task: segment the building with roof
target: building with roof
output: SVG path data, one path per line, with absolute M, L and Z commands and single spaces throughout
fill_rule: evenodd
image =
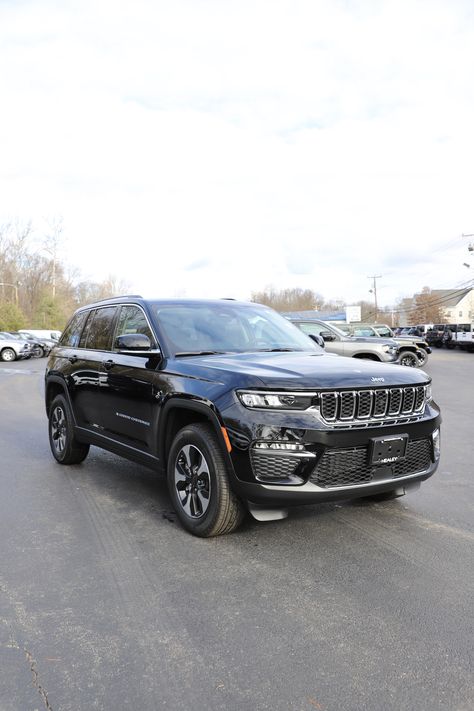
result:
M 445 323 L 455 324 L 458 323 L 467 323 L 474 322 L 474 288 L 467 288 L 465 289 L 440 289 L 431 291 L 430 296 L 433 300 L 439 302 L 442 309 Z

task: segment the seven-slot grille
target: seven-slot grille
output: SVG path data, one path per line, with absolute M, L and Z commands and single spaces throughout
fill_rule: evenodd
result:
M 320 398 L 321 416 L 328 422 L 346 422 L 408 416 L 422 412 L 425 402 L 425 385 L 411 387 L 395 388 L 380 388 L 368 390 L 350 391 L 334 391 L 321 393 Z

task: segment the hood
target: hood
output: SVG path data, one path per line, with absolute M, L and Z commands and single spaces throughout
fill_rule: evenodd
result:
M 274 389 L 305 389 L 366 387 L 408 386 L 430 382 L 429 376 L 421 370 L 366 360 L 356 359 L 311 351 L 309 352 L 228 354 L 177 359 L 168 362 L 167 370 L 187 376 L 204 380 L 225 383 L 235 387 L 250 387 Z
M 364 336 L 366 337 L 358 336 L 348 336 L 347 339 L 352 342 L 357 342 L 385 344 L 393 346 L 397 345 L 395 338 L 383 338 L 376 336 Z

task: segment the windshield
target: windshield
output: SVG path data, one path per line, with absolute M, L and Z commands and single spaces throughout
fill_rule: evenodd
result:
M 287 320 L 274 311 L 259 305 L 235 304 L 223 301 L 222 303 L 179 303 L 165 304 L 155 303 L 151 305 L 158 325 L 167 343 L 169 351 L 176 356 L 182 356 L 207 353 L 236 353 L 266 351 L 322 351 L 315 343 Z
M 328 329 L 329 330 L 331 330 L 341 337 L 346 338 L 347 338 L 348 334 L 333 324 L 332 323 Z

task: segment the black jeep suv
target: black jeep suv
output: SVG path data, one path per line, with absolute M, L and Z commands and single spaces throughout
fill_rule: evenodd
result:
M 370 361 L 353 361 L 329 354 L 275 311 L 257 304 L 232 301 L 147 300 L 130 296 L 95 303 L 76 311 L 48 359 L 45 393 L 52 453 L 60 464 L 77 464 L 85 458 L 92 443 L 166 474 L 172 503 L 183 526 L 196 535 L 205 537 L 233 531 L 239 524 L 247 508 L 258 521 L 285 517 L 288 506 L 362 496 L 394 498 L 431 476 L 438 466 L 440 413 L 431 396 L 430 379 L 424 372 Z

